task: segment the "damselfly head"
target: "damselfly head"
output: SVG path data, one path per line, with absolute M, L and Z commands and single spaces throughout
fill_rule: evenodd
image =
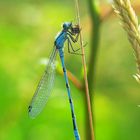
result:
M 72 33 L 76 34 L 80 33 L 80 28 L 78 24 L 74 24 L 76 25 L 73 25 L 71 29 Z
M 63 25 L 63 29 L 66 30 L 70 29 L 72 26 L 72 22 L 64 22 Z

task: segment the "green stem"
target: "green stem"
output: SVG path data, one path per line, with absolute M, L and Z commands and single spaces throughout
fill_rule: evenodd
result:
M 89 65 L 88 69 L 89 67 L 88 74 L 89 89 L 91 100 L 92 100 L 93 95 L 91 94 L 95 83 L 95 78 L 96 64 L 97 56 L 99 47 L 100 33 L 100 29 L 101 21 L 99 12 L 97 11 L 97 7 L 95 3 L 95 1 L 89 0 L 88 0 L 89 10 L 91 18 L 92 23 L 91 38 L 91 47 L 89 61 Z
M 91 44 L 90 55 L 89 59 L 88 72 L 88 80 L 89 86 L 90 100 L 92 104 L 93 100 L 93 96 L 94 96 L 92 93 L 93 89 L 95 86 L 95 79 L 96 63 L 97 57 L 99 46 L 100 35 L 100 31 L 101 19 L 99 14 L 97 10 L 97 7 L 95 3 L 95 0 L 94 1 L 92 0 L 88 0 L 89 11 L 91 18 L 92 25 L 91 36 Z M 93 107 L 91 103 L 92 112 L 93 116 L 93 124 L 95 127 L 94 112 Z M 95 130 L 94 128 L 94 132 L 95 134 Z M 88 134 L 87 137 L 88 139 Z M 96 140 L 96 137 L 95 138 Z

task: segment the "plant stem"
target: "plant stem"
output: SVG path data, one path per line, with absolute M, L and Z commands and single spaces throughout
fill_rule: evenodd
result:
M 97 5 L 96 7 L 95 1 L 89 0 L 88 0 L 89 10 L 91 18 L 92 25 L 91 38 L 91 48 L 90 53 L 89 64 L 88 79 L 89 85 L 89 89 L 90 93 L 93 93 L 92 92 L 93 88 L 95 85 L 94 86 L 95 82 L 95 74 L 96 62 L 97 56 L 99 45 L 100 33 L 100 29 L 101 21 L 100 16 L 97 10 Z M 93 96 L 92 94 L 91 94 L 90 94 L 91 100 Z
M 88 83 L 87 76 L 86 61 L 85 57 L 85 53 L 83 45 L 83 39 L 82 32 L 80 32 L 80 45 L 82 53 L 82 61 L 84 69 L 84 74 L 85 86 L 86 100 L 88 112 L 88 115 L 89 119 L 88 117 L 90 127 L 89 132 L 90 130 L 90 139 L 93 140 L 94 140 L 94 132 L 93 128 L 92 115 L 91 106 L 89 92 Z M 79 6 L 79 0 L 76 0 L 76 4 L 77 18 L 79 27 L 81 27 L 80 19 Z
M 96 3 L 95 5 L 95 0 L 94 1 L 92 0 L 88 0 L 89 11 L 90 13 L 92 26 L 91 35 L 91 47 L 89 61 L 89 66 L 88 75 L 89 89 L 91 102 L 93 101 L 93 97 L 94 97 L 93 93 L 92 93 L 95 86 L 95 77 L 96 63 L 97 55 L 99 47 L 100 34 L 100 30 L 101 20 L 100 16 L 96 8 L 97 8 Z M 94 117 L 94 113 L 93 106 L 90 107 L 92 107 L 93 115 Z M 95 122 L 94 118 L 93 117 L 93 122 Z

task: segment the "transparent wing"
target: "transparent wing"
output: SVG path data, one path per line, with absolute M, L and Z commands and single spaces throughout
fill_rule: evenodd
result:
M 34 118 L 42 111 L 46 104 L 48 98 L 52 90 L 54 81 L 55 71 L 55 62 L 57 51 L 57 50 L 54 46 L 54 48 L 49 59 L 49 61 L 47 65 L 46 69 L 40 81 L 33 97 L 28 109 L 29 115 L 32 118 Z

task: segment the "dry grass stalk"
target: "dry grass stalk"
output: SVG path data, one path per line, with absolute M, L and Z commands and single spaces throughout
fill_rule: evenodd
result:
M 138 19 L 135 13 L 135 12 L 132 7 L 131 4 L 130 0 L 112 0 L 114 1 L 113 6 L 114 9 L 117 14 L 120 18 L 122 22 L 122 25 L 126 32 L 127 32 L 128 38 L 131 44 L 134 51 L 134 53 L 137 65 L 138 72 L 139 73 L 134 76 L 139 83 L 140 81 L 140 26 L 138 22 Z
M 87 77 L 87 71 L 86 64 L 85 53 L 83 45 L 83 39 L 82 32 L 80 32 L 80 44 L 82 55 L 82 62 L 84 70 L 84 75 L 85 89 L 86 99 L 87 105 L 88 117 L 89 123 L 89 127 L 88 131 L 90 131 L 90 140 L 95 140 L 94 137 L 93 121 L 91 104 L 90 100 L 89 89 Z M 76 15 L 79 27 L 81 28 L 80 13 L 79 2 L 80 2 L 79 0 L 75 0 L 76 11 Z

